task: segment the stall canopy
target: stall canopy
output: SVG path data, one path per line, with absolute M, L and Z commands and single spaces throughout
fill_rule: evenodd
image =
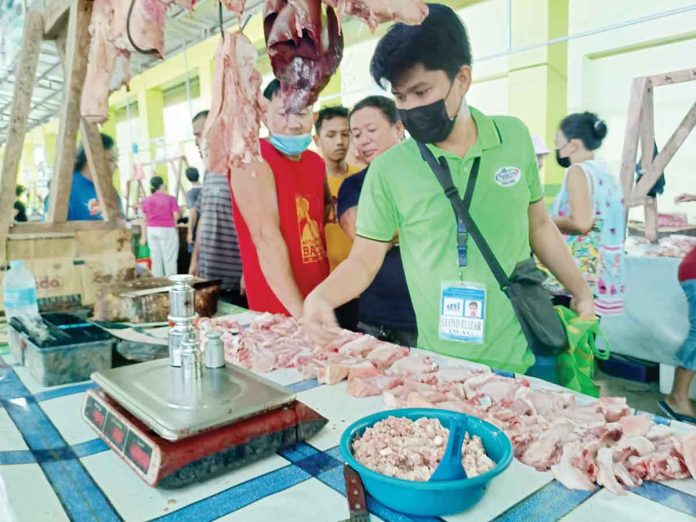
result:
M 165 58 L 169 58 L 183 51 L 185 47 L 199 42 L 215 34 L 220 28 L 218 0 L 198 0 L 192 13 L 177 7 L 171 7 L 168 11 L 168 19 L 165 25 Z M 42 43 L 32 98 L 28 129 L 43 124 L 57 114 L 62 103 L 63 91 L 63 73 L 60 60 L 54 42 L 47 40 Z M 18 53 L 9 57 L 0 69 L 0 147 L 6 142 L 10 125 L 10 114 L 15 81 Z M 133 54 L 131 70 L 134 75 L 159 62 L 154 56 Z M 247 2 L 246 16 L 259 11 L 263 4 L 263 0 L 251 0 Z M 228 27 L 236 22 L 236 15 L 223 9 L 223 26 Z

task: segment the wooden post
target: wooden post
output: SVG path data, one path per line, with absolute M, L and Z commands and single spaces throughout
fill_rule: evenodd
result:
M 83 117 L 81 120 L 81 131 L 83 144 L 85 149 L 89 167 L 94 181 L 98 199 L 102 207 L 103 216 L 105 221 L 112 222 L 120 221 L 122 214 L 118 199 L 118 195 L 113 183 L 111 172 L 102 143 L 100 133 L 97 124 L 88 122 Z
M 15 80 L 9 130 L 2 166 L 2 174 L 0 180 L 0 236 L 6 236 L 14 219 L 13 205 L 15 200 L 15 191 L 17 176 L 31 105 L 31 101 L 40 51 L 43 38 L 43 20 L 41 14 L 35 11 L 28 11 L 26 15 L 22 45 Z
M 641 152 L 641 167 L 644 177 L 652 169 L 655 142 L 654 123 L 654 105 L 653 88 L 651 82 L 648 80 L 644 94 L 643 104 L 641 116 L 640 136 Z M 653 197 L 647 196 L 644 209 L 645 229 L 645 237 L 652 242 L 657 242 L 658 238 L 658 222 L 657 199 Z
M 68 24 L 64 65 L 65 78 L 63 103 L 59 115 L 59 130 L 57 140 L 57 152 L 53 178 L 51 184 L 50 206 L 47 220 L 50 222 L 61 223 L 66 221 L 72 181 L 72 171 L 75 157 L 77 132 L 80 124 L 80 101 L 86 73 L 90 36 L 88 29 L 92 10 L 92 0 L 75 0 L 70 9 Z
M 676 153 L 685 140 L 696 125 L 696 101 L 691 108 L 653 162 L 650 169 L 636 186 L 635 191 L 637 195 L 643 195 L 647 193 Z
M 640 124 L 643 102 L 643 98 L 646 90 L 647 82 L 646 78 L 637 78 L 633 80 L 627 118 L 624 147 L 620 171 L 620 175 L 624 196 L 626 224 L 628 221 L 628 212 L 632 195 L 632 189 L 634 181 L 635 171 L 635 163 L 639 140 Z
M 652 243 L 658 243 L 658 222 L 657 199 L 649 196 L 645 198 L 644 214 L 645 220 L 645 237 Z

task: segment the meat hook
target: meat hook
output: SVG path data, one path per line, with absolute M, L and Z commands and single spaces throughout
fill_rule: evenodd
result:
M 159 54 L 159 50 L 155 49 L 144 50 L 137 46 L 133 40 L 130 27 L 130 23 L 132 14 L 136 0 L 131 0 L 130 6 L 128 12 L 126 23 L 126 31 L 129 43 L 137 53 L 149 55 L 153 54 Z
M 222 0 L 219 0 L 218 7 L 219 21 L 219 25 L 221 36 L 224 39 L 225 34 L 223 24 L 223 11 Z

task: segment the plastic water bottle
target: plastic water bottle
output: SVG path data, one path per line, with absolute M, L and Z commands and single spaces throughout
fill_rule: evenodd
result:
M 5 313 L 8 320 L 13 317 L 37 317 L 39 313 L 35 278 L 30 271 L 25 268 L 23 260 L 15 260 L 10 262 L 11 269 L 6 273 L 3 282 L 3 301 Z

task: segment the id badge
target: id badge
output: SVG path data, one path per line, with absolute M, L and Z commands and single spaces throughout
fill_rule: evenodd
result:
M 484 339 L 486 312 L 486 302 L 487 294 L 485 286 L 477 283 L 461 282 L 444 282 L 441 287 L 439 333 L 440 339 L 451 341 L 476 344 L 484 344 Z

